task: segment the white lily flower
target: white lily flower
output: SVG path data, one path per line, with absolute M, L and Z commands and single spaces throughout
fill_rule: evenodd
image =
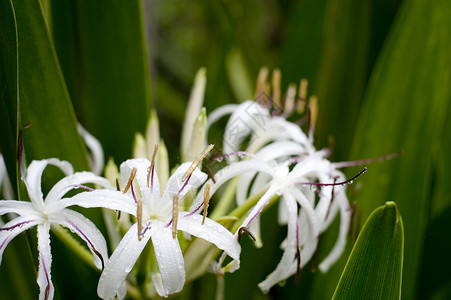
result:
M 121 165 L 121 181 L 125 182 L 134 171 L 142 198 L 137 200 L 134 214 L 137 218 L 137 222 L 127 232 L 107 263 L 99 281 L 98 294 L 103 299 L 113 299 L 116 295 L 123 297 L 120 292 L 125 285 L 125 280 L 147 243 L 151 238 L 160 272 L 152 276 L 152 280 L 159 295 L 164 297 L 178 292 L 183 288 L 185 280 L 185 273 L 183 255 L 176 234 L 177 229 L 193 235 L 202 238 L 214 244 L 234 259 L 239 260 L 240 246 L 233 234 L 221 225 L 207 217 L 203 226 L 201 217 L 196 212 L 178 211 L 178 204 L 189 191 L 199 187 L 205 180 L 207 176 L 197 168 L 192 171 L 191 163 L 185 163 L 180 166 L 169 179 L 162 193 L 160 191 L 159 181 L 149 160 L 145 159 L 133 159 L 125 162 Z M 133 184 L 130 192 L 134 193 Z
M 39 299 L 52 299 L 54 295 L 54 288 L 52 283 L 50 270 L 52 261 L 50 245 L 50 225 L 56 224 L 66 227 L 85 241 L 93 255 L 95 264 L 100 270 L 108 256 L 106 243 L 104 237 L 92 222 L 80 213 L 67 209 L 69 202 L 63 203 L 62 197 L 70 190 L 81 187 L 86 183 L 92 183 L 106 187 L 110 186 L 109 181 L 90 172 L 79 172 L 74 174 L 72 166 L 69 162 L 53 158 L 32 162 L 29 166 L 26 179 L 23 178 L 31 202 L 12 200 L 0 200 L 0 215 L 8 213 L 19 215 L 4 225 L 0 230 L 0 262 L 6 246 L 16 236 L 32 227 L 37 226 L 39 258 L 39 267 L 37 281 L 40 288 Z M 41 176 L 47 165 L 54 165 L 63 171 L 67 176 L 55 184 L 44 199 L 41 189 Z M 91 202 L 89 205 L 94 206 Z

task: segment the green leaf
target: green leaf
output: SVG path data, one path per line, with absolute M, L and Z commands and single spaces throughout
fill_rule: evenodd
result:
M 370 84 L 355 136 L 353 158 L 374 157 L 404 149 L 404 153 L 399 157 L 390 161 L 368 166 L 368 174 L 360 180 L 364 184 L 358 195 L 360 208 L 365 216 L 378 205 L 389 199 L 395 199 L 406 225 L 405 238 L 406 248 L 403 287 L 403 296 L 407 299 L 414 299 L 417 288 L 417 277 L 429 207 L 433 198 L 430 194 L 434 187 L 434 177 L 432 172 L 445 132 L 445 124 L 451 98 L 451 86 L 448 84 L 451 78 L 451 36 L 448 31 L 451 26 L 451 2 L 444 0 L 410 0 L 403 3 L 390 36 L 379 59 Z
M 424 235 L 426 236 L 424 244 L 423 258 L 421 263 L 420 278 L 421 283 L 418 287 L 418 299 L 429 299 L 443 286 L 451 283 L 451 262 L 448 255 L 451 253 L 451 243 L 448 238 L 451 234 L 451 206 L 430 222 Z
M 18 99 L 18 81 L 17 77 L 18 73 L 17 48 L 17 32 L 15 16 L 12 5 L 10 1 L 2 1 L 0 4 L 0 85 L 0 125 L 2 129 L 2 133 L 0 136 L 0 149 L 2 153 L 11 179 L 16 178 L 16 153 L 18 115 L 17 111 Z M 15 190 L 17 186 L 13 184 Z
M 13 1 L 13 2 L 17 24 L 18 46 L 18 69 L 20 110 L 22 125 L 32 121 L 33 125 L 24 132 L 24 148 L 28 159 L 44 159 L 54 157 L 71 162 L 77 170 L 88 169 L 86 150 L 77 132 L 75 116 L 71 104 L 48 31 L 39 0 L 25 1 Z
M 86 129 L 99 139 L 105 151 L 105 157 L 113 156 L 118 163 L 131 157 L 133 139 L 136 132 L 144 133 L 150 108 L 150 80 L 147 51 L 142 12 L 141 1 L 118 1 L 104 0 L 100 1 L 80 0 L 75 1 L 52 1 L 51 14 L 53 34 L 58 55 L 66 82 L 79 119 Z
M 400 299 L 401 295 L 402 269 L 403 263 L 404 241 L 404 232 L 402 220 L 395 203 L 393 202 L 388 202 L 383 206 L 378 208 L 370 215 L 363 228 L 352 251 L 333 297 L 333 299 Z

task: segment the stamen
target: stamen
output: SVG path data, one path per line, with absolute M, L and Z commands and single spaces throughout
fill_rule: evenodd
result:
M 337 182 L 331 183 L 323 183 L 307 182 L 303 182 L 297 184 L 300 184 L 310 185 L 319 186 L 334 186 L 348 184 L 352 184 L 355 179 L 364 173 L 367 172 L 368 169 L 366 167 L 361 171 L 360 171 L 357 175 L 350 179 L 345 181 L 336 183 Z
M 292 113 L 294 109 L 295 105 L 296 87 L 296 85 L 292 84 L 290 84 L 288 88 L 285 101 L 283 117 L 289 117 Z
M 28 128 L 32 125 L 32 121 L 31 121 L 25 125 L 19 130 L 18 139 L 18 144 L 17 161 L 18 159 L 21 175 L 22 180 L 25 181 L 25 177 L 23 171 L 23 131 Z
M 121 190 L 119 181 L 116 177 L 116 185 L 117 191 L 120 191 Z M 118 221 L 119 220 L 121 216 L 121 212 L 119 209 L 117 217 Z
M 255 243 L 256 239 L 255 236 L 245 227 L 240 227 L 239 231 L 238 232 L 238 241 L 240 244 L 242 237 L 243 233 L 247 233 L 253 240 Z
M 313 254 L 311 261 L 311 269 L 310 269 L 312 273 L 315 273 L 317 269 L 316 267 L 317 255 L 317 249 L 319 248 L 316 248 Z
M 212 145 L 211 143 L 200 155 L 192 164 L 185 173 L 182 178 L 182 182 L 186 181 L 192 174 L 197 167 L 206 156 L 214 147 L 213 143 Z
M 207 215 L 209 203 L 210 197 L 210 188 L 211 186 L 208 182 L 204 191 L 204 209 L 203 216 L 202 225 L 204 225 L 205 219 Z
M 403 154 L 403 149 L 394 152 L 386 155 L 368 159 L 352 161 L 341 162 L 333 163 L 334 168 L 341 168 L 346 167 L 357 166 L 386 160 L 389 160 L 399 155 Z
M 298 95 L 299 97 L 297 103 L 297 109 L 296 109 L 298 114 L 302 114 L 304 112 L 306 104 L 307 94 L 308 80 L 306 79 L 301 79 L 299 86 L 299 90 Z
M 309 100 L 309 107 L 310 113 L 308 133 L 310 138 L 312 138 L 316 124 L 318 115 L 318 98 L 315 96 L 311 96 Z
M 132 185 L 132 183 L 136 175 L 137 171 L 137 169 L 135 168 L 133 168 L 130 176 L 126 186 L 124 189 L 123 194 L 127 193 L 127 192 L 130 188 Z
M 176 239 L 177 233 L 178 212 L 178 195 L 176 194 L 174 194 L 173 198 L 173 202 L 172 221 L 172 235 L 173 239 Z
M 333 203 L 334 199 L 334 193 L 335 185 L 333 185 L 332 188 L 331 197 L 330 204 L 329 204 L 325 219 L 327 219 L 329 215 L 331 207 Z M 337 177 L 334 177 L 334 184 L 336 183 Z
M 257 80 L 256 93 L 256 100 L 258 100 L 259 96 L 263 94 L 268 94 L 270 90 L 269 84 L 268 84 L 267 80 L 269 73 L 269 69 L 266 67 L 264 67 L 260 69 Z M 259 103 L 265 105 L 266 103 L 266 101 L 262 102 L 264 103 Z
M 151 164 L 147 177 L 147 187 L 149 187 L 149 180 L 150 182 L 150 187 L 152 191 L 153 189 L 153 180 L 154 176 L 155 160 L 159 144 L 157 142 L 154 147 L 154 150 L 152 158 Z
M 281 83 L 281 71 L 278 69 L 274 69 L 272 75 L 272 89 L 273 105 L 280 108 L 281 104 L 280 100 L 281 96 L 281 87 L 280 89 Z
M 143 201 L 142 199 L 138 199 L 137 204 L 137 218 L 138 236 L 138 240 L 141 241 L 143 236 L 142 229 L 142 207 Z

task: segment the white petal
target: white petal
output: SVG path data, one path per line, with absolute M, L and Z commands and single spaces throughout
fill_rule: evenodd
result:
M 214 123 L 218 121 L 218 120 L 226 115 L 233 113 L 237 108 L 239 104 L 227 104 L 222 106 L 221 106 L 210 113 L 208 114 L 207 125 L 207 130 Z
M 180 212 L 178 223 L 178 229 L 206 240 L 211 243 L 215 244 L 220 249 L 226 251 L 228 255 L 234 259 L 239 260 L 241 248 L 235 236 L 222 225 L 208 218 L 205 218 L 205 222 L 202 226 L 202 221 L 203 217 L 199 215 L 191 215 L 186 212 Z
M 127 232 L 114 252 L 106 264 L 100 278 L 97 291 L 99 296 L 104 299 L 113 299 L 117 294 L 121 294 L 121 287 L 122 289 L 127 276 L 132 269 L 141 253 L 145 247 L 150 237 L 150 231 L 146 232 L 146 233 L 140 242 L 138 239 L 137 224 L 135 223 Z
M 231 116 L 229 119 L 225 129 L 223 144 L 223 149 L 224 153 L 231 153 L 240 150 L 242 144 L 245 138 L 253 132 L 258 132 L 262 134 L 266 134 L 268 123 L 270 119 L 269 112 L 266 108 L 253 101 L 246 101 L 239 105 L 239 106 Z M 233 161 L 235 157 L 231 156 L 229 160 Z
M 155 206 L 169 214 L 172 210 L 172 200 L 175 194 L 177 195 L 180 202 L 189 190 L 197 189 L 207 178 L 207 175 L 199 170 L 198 168 L 195 169 L 190 177 L 184 181 L 182 180 L 186 172 L 190 167 L 192 163 L 190 162 L 186 162 L 179 166 L 169 179 L 165 187 L 162 197 L 159 199 L 153 199 L 155 200 L 153 204 Z
M 104 264 L 108 258 L 108 255 L 106 242 L 101 232 L 97 228 L 95 224 L 81 214 L 77 212 L 66 209 L 59 212 L 56 216 L 54 215 L 50 217 L 50 221 L 61 225 L 69 229 L 78 236 L 85 241 L 88 247 L 93 254 L 94 264 L 100 269 L 104 268 Z
M 2 215 L 8 213 L 13 213 L 18 214 L 22 216 L 35 216 L 40 213 L 36 210 L 36 209 L 31 202 L 26 201 L 8 200 L 1 200 L 0 203 L 0 215 Z
M 145 205 L 149 205 L 150 199 L 153 197 L 160 197 L 161 195 L 158 177 L 156 171 L 151 177 L 149 181 L 149 188 L 147 185 L 147 178 L 149 170 L 151 163 L 148 159 L 142 158 L 137 158 L 128 160 L 122 163 L 120 167 L 121 173 L 121 178 L 122 190 L 128 182 L 132 171 L 135 168 L 137 171 L 135 178 L 137 180 L 143 201 Z M 131 190 L 127 193 L 131 194 Z
M 262 282 L 258 285 L 263 292 L 266 293 L 268 292 L 270 288 L 279 282 L 291 276 L 290 271 L 294 263 L 295 267 L 297 263 L 296 256 L 297 240 L 297 205 L 295 200 L 293 196 L 289 194 L 285 194 L 285 199 L 286 207 L 289 214 L 288 219 L 288 228 L 287 243 L 283 254 L 281 260 L 274 271 Z
M 155 230 L 152 234 L 152 241 L 160 273 L 152 276 L 153 281 L 158 294 L 161 296 L 166 297 L 171 294 L 179 292 L 183 288 L 185 280 L 185 272 L 183 256 L 178 240 L 173 238 L 171 229 L 162 227 L 162 230 Z
M 46 208 L 49 213 L 57 211 L 73 205 L 75 205 L 86 208 L 102 207 L 114 210 L 119 210 L 136 216 L 136 211 L 137 207 L 132 197 L 119 191 L 105 190 L 94 190 L 96 191 L 91 191 L 80 193 L 70 198 L 65 198 L 55 202 L 51 205 L 53 206 Z
M 2 230 L 0 232 L 0 263 L 1 265 L 2 256 L 5 249 L 9 242 L 15 237 L 19 234 L 38 224 L 39 223 L 35 220 L 23 217 L 17 217 L 4 225 Z M 8 230 L 5 228 L 12 228 Z
M 102 172 L 104 167 L 104 155 L 102 147 L 99 141 L 92 135 L 79 123 L 77 123 L 77 128 L 79 133 L 83 139 L 86 145 L 90 152 L 88 158 L 92 171 L 99 176 Z
M 336 199 L 335 201 L 341 201 L 340 210 L 340 225 L 338 238 L 332 250 L 326 258 L 320 263 L 318 267 L 321 272 L 327 272 L 332 265 L 339 259 L 345 248 L 347 239 L 347 234 L 349 229 L 350 221 L 350 213 L 348 204 L 346 198 L 342 199 Z
M 232 178 L 239 175 L 249 172 L 257 171 L 266 173 L 272 175 L 274 172 L 272 167 L 266 162 L 256 158 L 251 158 L 253 159 L 233 163 L 222 169 L 215 174 L 215 183 L 212 182 L 211 179 L 207 181 L 211 185 L 210 190 L 210 197 L 214 194 L 220 186 Z M 189 210 L 192 211 L 198 207 L 203 201 L 204 190 L 206 186 L 206 185 L 199 191 L 197 196 L 191 205 Z
M 110 182 L 106 179 L 102 177 L 98 176 L 93 173 L 89 172 L 78 172 L 74 174 L 66 177 L 55 184 L 46 197 L 45 202 L 47 206 L 54 202 L 59 200 L 68 192 L 73 189 L 79 188 L 79 186 L 88 183 L 93 183 L 101 186 L 105 188 L 112 188 Z
M 71 164 L 66 161 L 61 161 L 55 158 L 36 161 L 32 161 L 27 170 L 27 176 L 25 184 L 27 185 L 27 190 L 29 195 L 32 202 L 39 207 L 44 208 L 43 195 L 41 189 L 41 180 L 42 174 L 47 165 L 52 165 L 56 166 L 62 170 L 67 176 L 73 173 L 73 169 Z
M 37 282 L 40 288 L 40 292 L 39 299 L 42 300 L 53 299 L 54 293 L 54 287 L 51 281 L 51 264 L 52 260 L 50 248 L 50 232 L 49 234 L 50 227 L 50 223 L 46 223 L 38 225 L 37 230 L 38 241 L 39 259 L 39 267 L 37 279 Z

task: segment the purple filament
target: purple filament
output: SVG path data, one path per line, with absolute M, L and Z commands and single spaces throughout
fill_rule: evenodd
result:
M 80 228 L 73 223 L 69 221 L 67 222 L 72 225 L 74 229 L 75 229 L 82 235 L 85 240 L 89 245 L 93 252 L 98 256 L 101 261 L 102 267 L 102 271 L 104 268 L 104 261 L 102 255 L 97 251 L 92 243 L 88 237 L 84 234 Z
M 368 170 L 366 167 L 361 171 L 357 174 L 357 175 L 350 179 L 342 182 L 326 183 L 305 182 L 296 183 L 299 184 L 307 185 L 322 186 L 331 186 L 342 185 L 346 184 L 351 183 L 358 177 L 367 171 Z

